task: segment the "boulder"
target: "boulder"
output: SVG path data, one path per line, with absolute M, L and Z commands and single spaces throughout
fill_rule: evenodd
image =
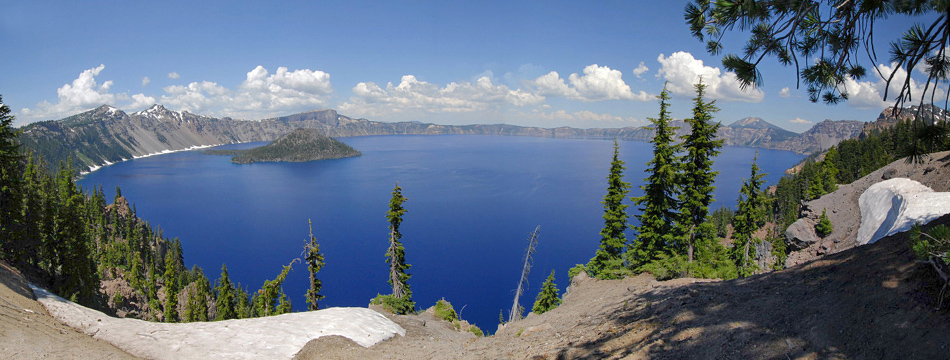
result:
M 807 248 L 811 245 L 821 240 L 821 239 L 815 232 L 815 224 L 808 216 L 803 218 L 799 219 L 787 228 L 785 234 L 786 241 L 788 244 L 791 250 L 801 250 Z

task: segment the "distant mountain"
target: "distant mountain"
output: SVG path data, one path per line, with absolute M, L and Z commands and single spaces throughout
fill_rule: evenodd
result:
M 204 153 L 215 155 L 233 155 L 232 162 L 242 164 L 258 162 L 302 162 L 360 156 L 360 152 L 346 144 L 323 134 L 319 130 L 299 128 L 284 136 L 266 145 L 250 149 L 238 150 L 208 150 Z
M 425 135 L 453 134 L 527 136 L 562 138 L 593 138 L 648 141 L 654 136 L 650 127 L 601 128 L 583 129 L 567 127 L 550 128 L 528 127 L 503 124 L 444 125 L 416 122 L 383 122 L 351 118 L 339 114 L 333 110 L 318 110 L 258 121 L 241 120 L 203 116 L 184 111 L 171 111 L 158 104 L 140 112 L 126 113 L 107 104 L 98 108 L 60 120 L 33 123 L 22 127 L 21 142 L 25 147 L 41 155 L 54 166 L 71 158 L 74 167 L 84 171 L 117 162 L 143 156 L 224 144 L 261 141 L 272 141 L 299 128 L 315 129 L 331 137 L 420 134 Z M 721 127 L 718 136 L 728 145 L 777 149 L 806 153 L 822 150 L 841 140 L 856 136 L 853 130 L 860 122 L 824 121 L 803 134 L 796 134 L 757 118 L 746 118 Z M 688 124 L 680 120 L 671 122 L 679 136 L 690 133 Z

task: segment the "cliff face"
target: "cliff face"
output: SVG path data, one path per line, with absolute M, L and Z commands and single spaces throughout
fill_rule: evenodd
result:
M 582 129 L 566 127 L 551 128 L 527 127 L 503 124 L 480 124 L 459 126 L 409 122 L 392 123 L 350 118 L 339 114 L 333 110 L 318 110 L 258 121 L 237 120 L 229 118 L 214 118 L 190 113 L 186 111 L 171 111 L 160 105 L 135 113 L 126 113 L 113 107 L 105 106 L 57 121 L 46 121 L 23 126 L 20 140 L 25 147 L 41 155 L 54 166 L 71 158 L 74 167 L 81 170 L 94 169 L 103 165 L 152 154 L 240 142 L 272 141 L 299 128 L 315 129 L 332 137 L 417 134 L 430 135 L 452 134 L 530 136 L 561 138 L 597 138 L 639 141 L 650 141 L 654 132 L 648 127 L 604 128 Z M 726 126 L 721 126 L 718 135 L 728 145 L 778 149 L 806 153 L 823 150 L 840 141 L 857 135 L 854 129 L 864 123 L 850 121 L 824 121 L 802 135 L 788 131 L 757 118 L 747 118 Z M 678 137 L 689 133 L 689 126 L 684 121 L 672 121 Z

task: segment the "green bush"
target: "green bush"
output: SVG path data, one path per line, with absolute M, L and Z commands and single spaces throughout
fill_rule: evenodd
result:
M 447 300 L 441 299 L 437 301 L 434 307 L 434 312 L 437 317 L 443 320 L 451 322 L 459 319 L 458 318 L 457 314 L 452 305 Z
M 582 271 L 587 272 L 586 265 L 582 264 L 576 264 L 574 267 L 570 268 L 568 274 L 570 279 L 572 279 L 576 276 Z
M 482 330 L 476 326 L 472 324 L 468 331 L 474 334 L 479 337 L 485 336 Z
M 641 266 L 640 270 L 642 271 L 651 273 L 657 280 L 662 281 L 685 276 L 688 272 L 688 261 L 681 255 L 676 254 L 672 255 L 664 253 L 660 253 L 657 260 L 655 260 Z
M 408 297 L 395 297 L 391 295 L 378 295 L 371 300 L 370 304 L 375 305 L 381 305 L 386 310 L 394 314 L 400 315 L 411 314 L 415 312 L 415 303 Z
M 823 210 L 822 215 L 820 216 L 818 224 L 815 225 L 815 229 L 816 233 L 819 237 L 823 238 L 829 235 L 833 232 L 833 228 L 832 224 L 826 214 L 826 210 Z

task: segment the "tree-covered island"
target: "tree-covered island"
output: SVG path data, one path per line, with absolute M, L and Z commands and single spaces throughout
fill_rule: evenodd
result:
M 250 149 L 238 150 L 206 150 L 205 154 L 218 155 L 233 155 L 231 161 L 240 164 L 247 164 L 257 162 L 300 162 L 360 156 L 360 152 L 342 142 L 327 136 L 318 130 L 300 128 L 266 145 Z

